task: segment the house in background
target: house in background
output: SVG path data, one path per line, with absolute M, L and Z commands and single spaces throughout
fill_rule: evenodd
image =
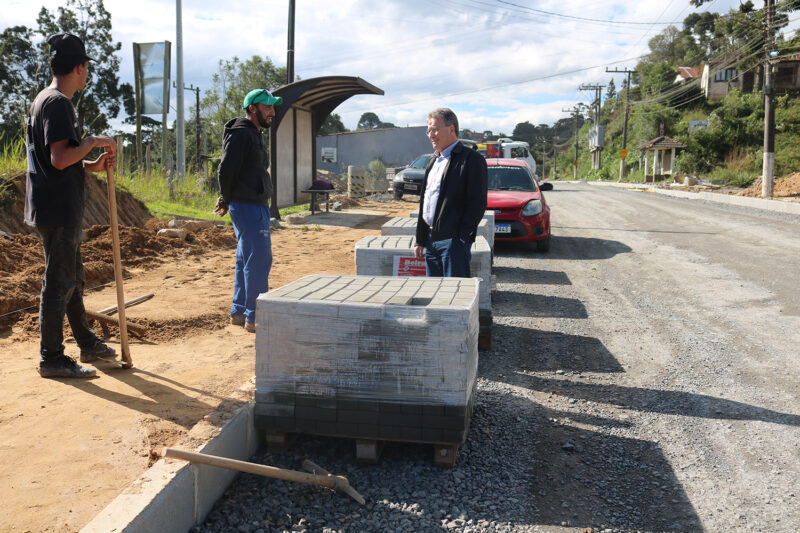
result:
M 676 67 L 677 74 L 674 83 L 676 84 L 683 83 L 687 83 L 695 80 L 699 78 L 702 73 L 704 63 L 701 63 L 701 65 L 696 67 Z
M 700 85 L 707 101 L 713 102 L 718 101 L 725 97 L 729 90 L 733 88 L 744 91 L 741 78 L 738 71 L 735 66 L 737 60 L 728 56 L 715 58 L 702 65 L 701 81 Z M 752 74 L 748 89 L 752 90 Z
M 701 80 L 701 87 L 707 100 L 712 102 L 721 100 L 732 89 L 738 89 L 744 93 L 749 93 L 762 88 L 762 74 L 754 68 L 743 72 L 738 71 L 736 67 L 736 60 L 731 58 L 717 58 L 702 65 Z M 776 93 L 783 93 L 800 90 L 800 54 L 792 54 L 776 60 L 773 64 L 773 85 Z

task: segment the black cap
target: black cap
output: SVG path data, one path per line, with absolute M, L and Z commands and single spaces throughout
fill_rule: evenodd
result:
M 50 57 L 56 57 L 67 56 L 80 57 L 89 60 L 96 61 L 87 55 L 84 44 L 81 39 L 74 35 L 69 33 L 59 33 L 49 37 L 48 42 L 50 46 Z

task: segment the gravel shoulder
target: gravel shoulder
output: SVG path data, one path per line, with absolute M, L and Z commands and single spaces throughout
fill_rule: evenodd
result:
M 369 503 L 363 508 L 336 493 L 242 474 L 197 531 L 585 531 L 796 531 L 800 520 L 797 481 L 800 477 L 800 412 L 797 353 L 800 336 L 800 312 L 796 299 L 800 225 L 796 220 L 638 192 L 557 183 L 547 197 L 552 208 L 553 238 L 550 254 L 499 246 L 495 254 L 494 343 L 492 351 L 481 352 L 477 402 L 470 433 L 454 470 L 433 468 L 430 446 L 389 443 L 379 465 L 357 464 L 352 441 L 301 436 L 288 455 L 262 454 L 256 461 L 297 470 L 305 457 L 337 474 L 344 474 Z

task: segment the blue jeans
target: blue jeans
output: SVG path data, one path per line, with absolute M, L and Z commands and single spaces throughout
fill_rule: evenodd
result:
M 40 334 L 40 353 L 42 357 L 51 357 L 63 354 L 63 321 L 65 314 L 79 348 L 91 348 L 98 340 L 94 332 L 88 325 L 83 299 L 85 280 L 85 273 L 80 250 L 81 226 L 74 227 L 38 227 L 37 230 L 42 238 L 45 262 L 45 270 L 42 285 L 39 314 Z
M 228 206 L 238 244 L 236 254 L 234 292 L 230 315 L 244 315 L 247 322 L 254 323 L 257 296 L 268 291 L 268 278 L 272 263 L 270 224 L 270 212 L 268 207 L 254 204 L 231 202 Z
M 457 238 L 435 241 L 429 240 L 430 246 L 426 248 L 425 256 L 427 277 L 459 277 L 470 278 L 471 244 L 463 242 Z

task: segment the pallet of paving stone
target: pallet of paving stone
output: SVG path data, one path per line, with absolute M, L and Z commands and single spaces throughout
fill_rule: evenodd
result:
M 487 234 L 485 237 L 490 247 L 493 251 L 494 247 L 495 225 L 495 210 L 485 210 L 482 220 L 486 220 L 487 224 Z M 411 212 L 409 216 L 415 220 L 419 219 L 418 218 L 419 210 Z
M 469 423 L 477 373 L 479 281 L 474 278 L 402 278 L 394 277 L 311 275 L 258 297 L 256 313 L 256 386 L 255 423 L 275 442 L 294 433 L 338 436 L 370 441 L 393 441 L 428 442 L 451 450 L 465 441 Z
M 355 259 L 357 275 L 367 275 L 390 276 L 397 274 L 395 267 L 397 258 L 414 256 L 415 236 L 389 236 L 368 236 L 361 239 L 355 244 Z M 471 254 L 470 269 L 473 276 L 480 279 L 479 287 L 480 291 L 479 300 L 479 349 L 484 350 L 491 349 L 491 330 L 493 322 L 491 284 L 491 253 L 486 240 L 482 237 L 478 237 L 471 247 Z

